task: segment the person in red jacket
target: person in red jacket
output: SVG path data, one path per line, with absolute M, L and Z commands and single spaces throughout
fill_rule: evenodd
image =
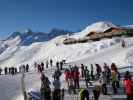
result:
M 125 75 L 125 78 L 123 84 L 124 82 L 124 86 L 125 92 L 127 96 L 127 100 L 133 100 L 133 82 L 131 78 L 130 72 L 127 71 Z
M 74 85 L 76 89 L 79 89 L 80 85 L 79 87 L 79 76 L 80 74 L 78 68 L 74 69 Z
M 65 80 L 69 88 L 69 84 L 70 72 L 69 70 L 66 70 L 64 74 L 65 74 Z

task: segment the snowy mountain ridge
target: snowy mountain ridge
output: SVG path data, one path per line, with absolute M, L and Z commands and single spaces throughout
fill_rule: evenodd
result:
M 105 39 L 100 41 L 94 42 L 81 43 L 69 45 L 65 45 L 61 42 L 65 39 L 69 37 L 80 38 L 81 38 L 87 34 L 92 31 L 101 32 L 105 31 L 106 30 L 111 27 L 118 27 L 109 22 L 98 22 L 89 26 L 82 31 L 77 33 L 72 33 L 75 35 L 69 34 L 71 35 L 66 35 L 70 32 L 66 32 L 62 31 L 55 29 L 51 31 L 51 34 L 44 35 L 44 33 L 35 33 L 30 30 L 25 33 L 26 34 L 17 33 L 17 32 L 11 35 L 7 40 L 3 41 L 0 42 L 2 42 L 0 46 L 0 65 L 1 67 L 10 66 L 15 66 L 17 67 L 21 65 L 21 64 L 25 64 L 27 63 L 32 64 L 37 61 L 38 62 L 45 61 L 51 58 L 56 62 L 57 61 L 61 61 L 59 60 L 65 59 L 69 62 L 74 62 L 74 61 L 82 59 L 94 54 L 101 52 L 101 50 L 105 51 L 112 47 L 113 46 L 117 47 L 119 52 L 120 47 L 119 48 L 118 45 L 119 43 L 119 47 L 122 39 L 121 38 Z M 125 52 L 124 53 L 122 62 L 123 61 L 124 63 L 119 62 L 120 65 L 124 65 L 122 64 L 127 63 L 127 61 L 125 61 L 128 50 Z M 113 58 L 105 59 L 109 62 L 113 61 L 115 60 L 111 60 L 118 57 L 112 56 L 111 57 Z M 47 37 L 45 36 L 49 36 L 51 40 L 49 40 L 45 41 L 45 40 Z M 132 38 L 129 40 L 131 40 L 130 43 L 132 43 Z M 34 39 L 37 40 L 39 41 L 34 41 Z

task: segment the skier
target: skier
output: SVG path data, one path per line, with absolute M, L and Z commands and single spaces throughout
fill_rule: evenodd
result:
M 24 72 L 26 72 L 26 66 L 25 65 L 21 66 L 23 67 Z
M 81 65 L 81 73 L 82 79 L 85 75 L 84 76 L 85 73 L 85 67 L 82 63 Z
M 42 69 L 40 64 L 38 64 L 38 72 L 42 73 Z
M 22 67 L 20 65 L 19 67 L 19 73 L 23 72 L 22 71 Z
M 64 69 L 63 68 L 63 62 L 61 60 L 60 65 L 60 70 Z
M 9 69 L 9 74 L 11 74 L 12 68 L 11 67 L 7 68 Z
M 117 88 L 121 87 L 120 86 L 120 82 L 121 76 L 119 72 L 117 72 Z
M 46 64 L 46 68 L 48 68 L 49 67 L 49 63 L 47 59 Z
M 127 96 L 127 100 L 133 100 L 133 82 L 131 78 L 130 72 L 127 71 L 124 77 L 124 82 L 123 80 L 124 85 L 124 89 Z
M 53 65 L 53 61 L 54 60 L 50 59 L 50 64 L 51 68 Z
M 91 80 L 95 80 L 94 79 L 93 71 L 94 73 L 93 69 L 94 70 L 93 68 L 93 64 L 91 64 Z
M 126 44 L 124 40 L 122 40 L 122 43 L 121 45 L 124 49 L 126 46 Z
M 89 91 L 85 89 L 81 89 L 79 93 L 80 97 L 80 100 L 89 100 Z
M 41 100 L 51 100 L 51 93 L 50 84 L 51 84 L 48 78 L 49 77 L 46 77 L 42 72 L 41 75 L 41 90 L 40 88 L 41 96 Z
M 17 72 L 17 68 L 14 69 L 15 73 L 16 75 L 18 71 Z
M 26 72 L 29 72 L 29 65 L 27 63 L 26 68 Z
M 104 65 L 104 69 L 106 74 L 107 80 L 108 85 L 110 82 L 111 74 L 111 70 L 107 64 L 105 62 Z
M 65 80 L 67 84 L 68 88 L 69 86 L 69 84 L 70 72 L 68 69 L 66 69 L 64 74 L 65 76 Z
M 118 82 L 117 72 L 113 70 L 112 69 L 111 76 L 112 83 L 113 93 L 116 94 L 117 94 L 117 80 Z
M 2 68 L 0 68 L 0 76 L 2 72 Z
M 37 62 L 34 62 L 34 67 L 36 71 L 38 69 L 38 65 Z
M 14 75 L 15 73 L 14 67 L 11 67 L 11 75 Z
M 99 100 L 101 89 L 101 82 L 99 80 L 95 82 L 93 90 L 94 100 Z
M 102 70 L 100 65 L 99 64 L 95 64 L 96 66 L 96 74 L 97 78 L 99 78 L 101 74 Z
M 41 65 L 41 70 L 44 71 L 44 63 L 42 61 L 40 65 Z
M 118 69 L 115 63 L 112 63 L 111 66 L 111 70 L 115 70 L 113 71 L 118 72 Z
M 59 69 L 59 62 L 57 60 L 56 65 L 57 69 Z
M 105 69 L 102 73 L 102 93 L 105 95 L 107 95 L 107 76 L 106 71 Z
M 87 68 L 86 66 L 84 70 L 85 78 L 86 86 L 88 89 L 88 82 L 91 86 L 92 84 L 90 81 L 90 74 L 88 69 Z
M 6 76 L 8 73 L 8 68 L 6 67 L 4 68 L 5 74 Z
M 69 84 L 68 91 L 71 95 L 72 91 L 75 95 L 76 93 L 76 92 L 74 84 L 74 68 L 71 68 L 70 73 L 68 80 Z
M 79 74 L 80 76 L 79 69 L 78 70 L 77 66 L 75 66 L 74 71 L 74 87 L 77 89 L 79 89 L 80 85 L 79 87 Z
M 55 81 L 55 79 L 60 77 L 62 73 L 61 72 L 58 68 L 57 71 L 56 69 L 53 75 L 54 79 Z
M 71 68 L 68 80 L 68 84 L 70 85 L 68 87 L 68 91 L 71 95 L 72 91 L 75 95 L 76 93 L 76 92 L 74 84 L 74 68 Z
M 60 90 L 61 86 L 61 83 L 59 77 L 55 77 L 57 78 L 53 81 L 54 91 L 53 96 L 53 100 L 61 100 L 61 88 Z

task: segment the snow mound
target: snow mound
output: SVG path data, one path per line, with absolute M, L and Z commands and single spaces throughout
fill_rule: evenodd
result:
M 100 22 L 94 23 L 87 27 L 82 31 L 74 35 L 76 36 L 73 37 L 77 38 L 82 37 L 83 38 L 84 37 L 91 32 L 97 32 L 97 33 L 106 31 L 107 30 L 112 27 L 118 27 L 110 22 L 102 21 Z

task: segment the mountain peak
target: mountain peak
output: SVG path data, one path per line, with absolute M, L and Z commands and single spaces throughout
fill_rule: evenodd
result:
M 19 37 L 21 41 L 20 44 L 21 45 L 29 45 L 35 42 L 40 42 L 47 41 L 57 36 L 61 35 L 65 35 L 71 33 L 70 31 L 62 30 L 57 28 L 53 28 L 49 33 L 39 32 L 35 32 L 30 29 L 25 29 L 27 30 L 14 32 L 5 40 L 11 40 L 17 37 Z

